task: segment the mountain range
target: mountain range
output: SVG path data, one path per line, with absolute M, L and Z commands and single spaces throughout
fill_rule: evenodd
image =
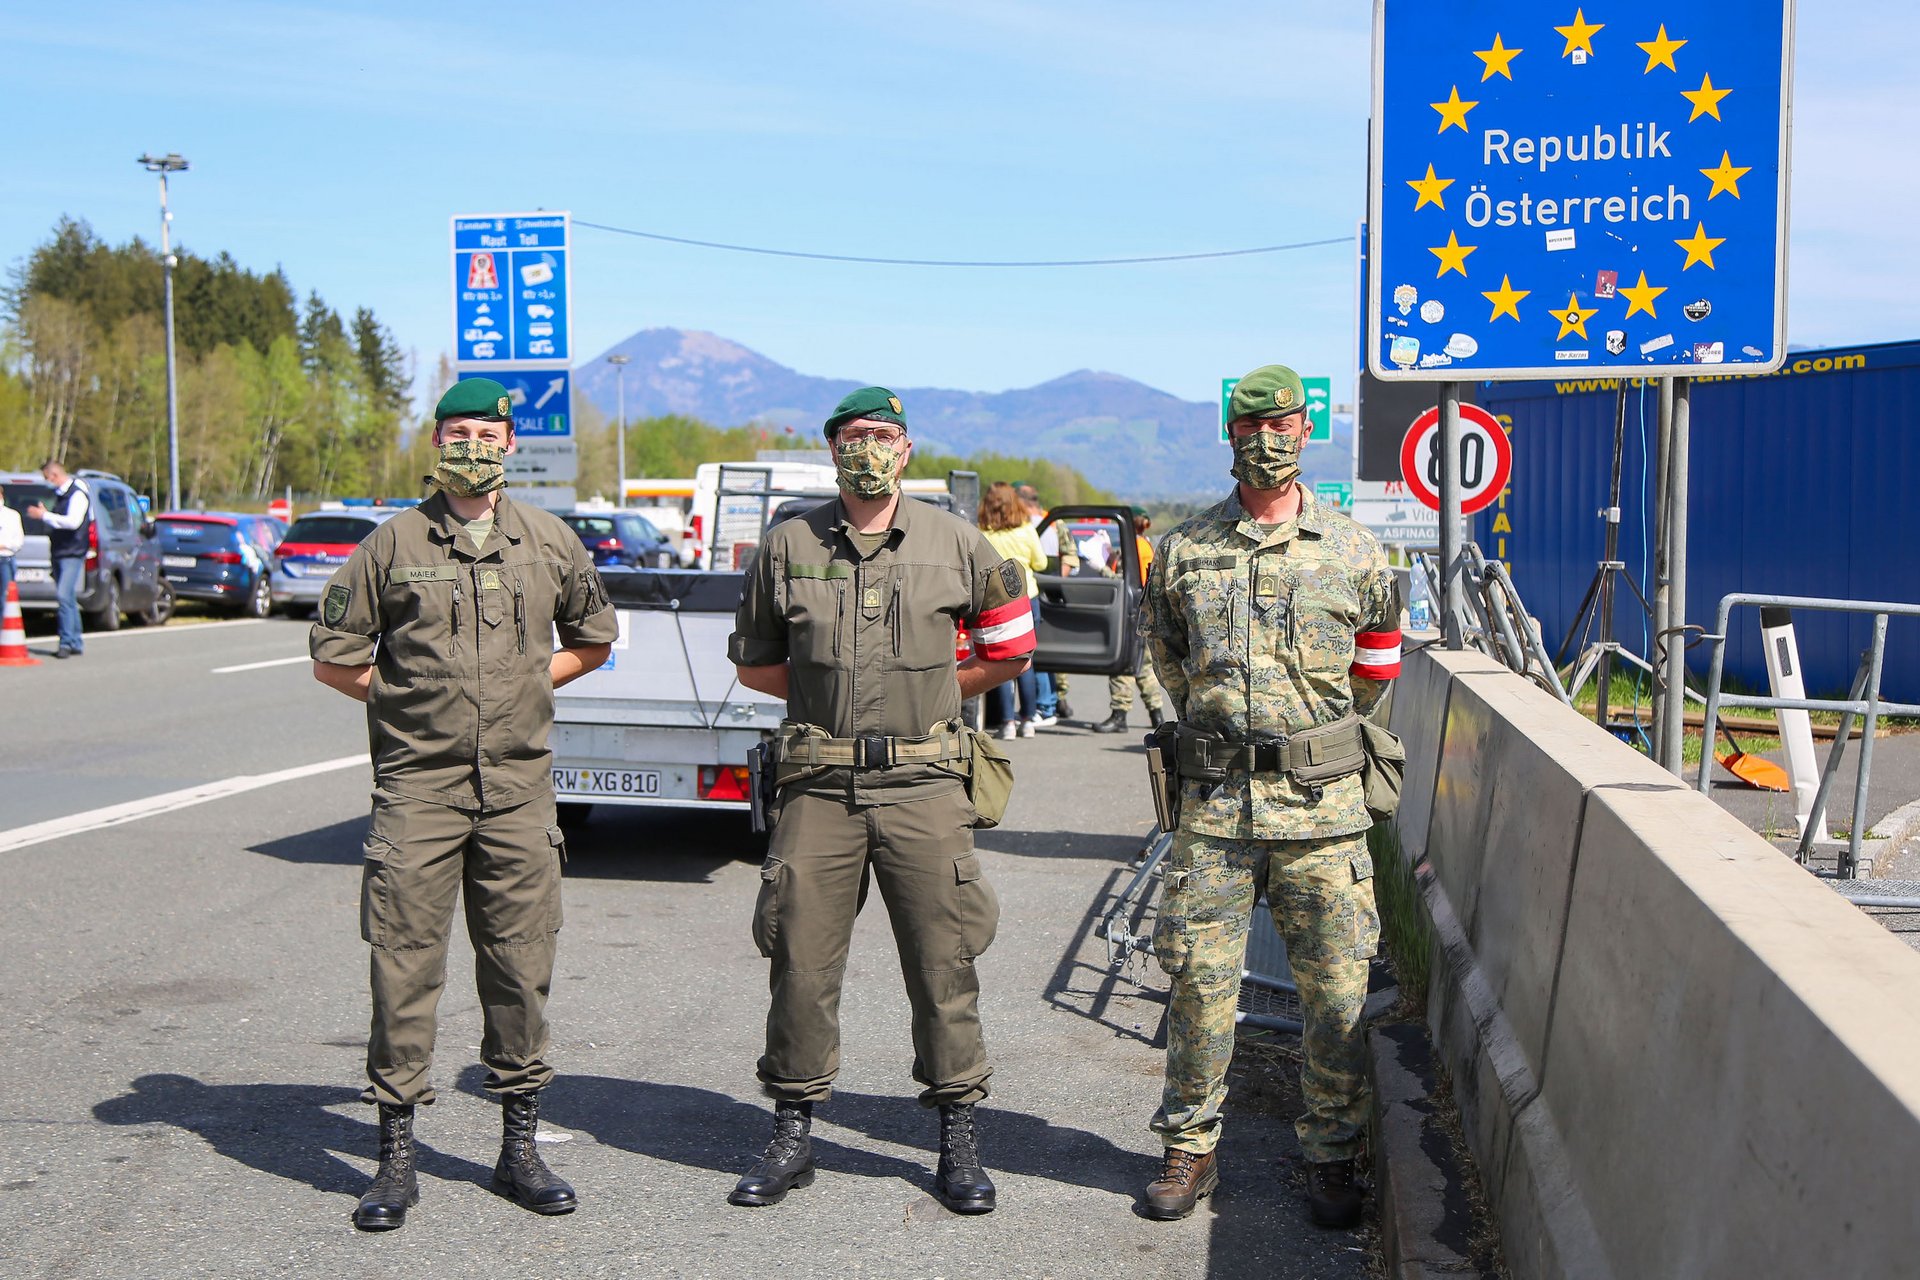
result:
M 1228 483 L 1229 450 L 1219 440 L 1218 404 L 1187 401 L 1118 374 L 1082 369 L 1031 387 L 995 393 L 897 386 L 915 439 L 936 452 L 964 455 L 983 451 L 1046 459 L 1074 467 L 1090 481 L 1124 498 L 1179 498 L 1221 492 Z M 654 327 L 639 331 L 575 370 L 576 391 L 610 418 L 616 413 L 618 374 L 606 357 L 625 354 L 625 407 L 629 420 L 677 413 L 719 426 L 757 424 L 793 428 L 797 435 L 811 438 L 836 402 L 863 382 L 803 374 L 724 337 L 698 331 Z M 1352 427 L 1344 415 L 1335 415 L 1333 443 L 1310 446 L 1303 466 L 1309 480 L 1348 478 Z

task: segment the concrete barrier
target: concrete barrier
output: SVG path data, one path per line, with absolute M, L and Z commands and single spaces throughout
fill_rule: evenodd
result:
M 1907 1181 L 1920 1164 L 1920 958 L 1710 802 L 1532 685 L 1475 655 L 1428 650 L 1409 656 L 1390 714 L 1410 749 L 1401 845 L 1423 861 L 1422 885 L 1438 939 L 1428 1021 L 1501 1225 L 1508 1262 L 1519 1277 L 1886 1276 L 1920 1272 L 1920 1230 Z

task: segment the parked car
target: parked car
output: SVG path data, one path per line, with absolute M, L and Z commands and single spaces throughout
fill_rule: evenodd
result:
M 592 555 L 596 566 L 616 566 L 663 569 L 675 567 L 677 563 L 675 544 L 643 515 L 629 511 L 574 511 L 561 517 L 577 534 Z
M 296 518 L 275 550 L 271 580 L 271 604 L 290 617 L 301 618 L 312 616 L 332 572 L 347 559 L 357 545 L 380 524 L 398 514 L 405 508 L 364 507 L 339 510 L 324 510 Z
M 241 615 L 264 618 L 272 612 L 271 572 L 274 552 L 286 534 L 288 526 L 276 518 L 252 514 L 221 512 L 166 512 L 155 518 L 161 544 L 163 573 L 178 597 L 208 601 Z
M 117 631 L 124 617 L 138 625 L 163 625 L 173 614 L 175 593 L 160 571 L 161 553 L 157 530 L 145 514 L 148 500 L 111 472 L 82 470 L 72 473 L 89 495 L 91 505 L 84 578 L 79 598 L 86 631 Z M 26 507 L 52 500 L 53 490 L 37 472 L 0 473 L 7 505 L 21 512 L 26 539 L 14 559 L 22 609 L 50 611 L 57 607 L 45 522 L 24 516 Z

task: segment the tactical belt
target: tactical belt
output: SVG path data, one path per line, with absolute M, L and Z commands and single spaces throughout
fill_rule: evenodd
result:
M 776 759 L 780 764 L 801 767 L 849 767 L 857 769 L 876 769 L 908 764 L 927 764 L 966 759 L 971 755 L 965 735 L 953 729 L 942 729 L 923 737 L 899 737 L 875 734 L 843 739 L 819 736 L 791 729 L 775 740 Z
M 1271 739 L 1235 744 L 1181 726 L 1176 752 L 1181 777 L 1218 781 L 1229 771 L 1238 770 L 1254 773 L 1286 773 L 1302 783 L 1320 783 L 1360 772 L 1365 759 L 1359 720 L 1351 716 L 1289 736 L 1277 735 Z

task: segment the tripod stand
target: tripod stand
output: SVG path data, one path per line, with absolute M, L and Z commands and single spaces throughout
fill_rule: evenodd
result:
M 1621 514 L 1620 500 L 1627 380 L 1622 378 L 1617 388 L 1610 474 L 1609 505 L 1600 513 L 1606 524 L 1603 556 L 1589 585 L 1564 642 L 1555 657 L 1555 666 L 1563 669 L 1577 636 L 1580 648 L 1564 687 L 1575 696 L 1589 674 L 1596 674 L 1596 722 L 1603 728 L 1610 728 L 1610 681 L 1615 655 L 1655 675 L 1650 662 L 1622 648 L 1614 636 L 1614 604 L 1619 582 L 1624 580 L 1651 626 L 1653 611 L 1650 602 L 1624 562 L 1618 558 Z

